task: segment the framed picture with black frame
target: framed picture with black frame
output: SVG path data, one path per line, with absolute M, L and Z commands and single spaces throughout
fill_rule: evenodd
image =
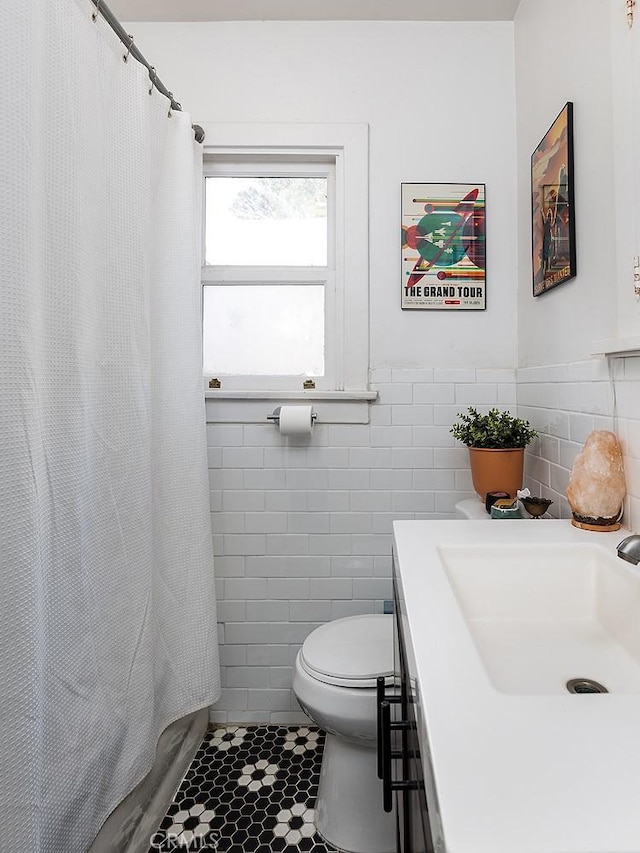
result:
M 573 103 L 567 102 L 531 156 L 532 240 L 532 266 L 533 296 L 537 297 L 576 276 L 575 217 L 574 184 Z

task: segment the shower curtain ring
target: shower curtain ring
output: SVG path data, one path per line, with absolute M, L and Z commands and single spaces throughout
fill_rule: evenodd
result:
M 129 42 L 128 41 L 127 51 L 125 55 L 123 57 L 123 62 L 127 62 L 130 53 L 134 40 L 134 36 L 130 34 L 128 34 Z
M 94 0 L 96 8 L 92 14 L 92 18 L 94 22 L 96 21 L 98 16 L 100 12 L 100 8 L 102 0 Z
M 149 71 L 149 75 L 151 84 L 149 91 L 149 95 L 152 95 L 154 87 L 156 82 L 157 74 L 155 67 L 151 67 Z

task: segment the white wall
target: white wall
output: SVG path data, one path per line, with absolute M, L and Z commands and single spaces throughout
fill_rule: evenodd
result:
M 371 367 L 516 367 L 516 262 L 514 217 L 515 145 L 513 62 L 513 26 L 508 23 L 479 23 L 229 22 L 204 24 L 126 24 L 143 51 L 196 122 L 365 122 L 370 124 L 370 229 Z M 463 313 L 400 311 L 400 183 L 404 182 L 485 182 L 487 186 L 487 311 Z
M 609 0 L 522 0 L 515 22 L 515 37 L 517 116 L 518 226 L 519 277 L 518 284 L 519 366 L 566 363 L 589 358 L 593 341 L 611 336 L 615 330 L 616 304 L 615 234 L 611 83 Z M 530 156 L 566 101 L 574 102 L 574 116 L 577 277 L 534 299 L 531 281 L 531 239 Z
M 455 412 L 471 404 L 515 407 L 517 386 L 519 414 L 529 417 L 542 434 L 527 454 L 526 485 L 554 499 L 553 514 L 568 516 L 564 490 L 575 455 L 591 428 L 614 428 L 624 446 L 628 491 L 626 524 L 640 530 L 640 358 L 608 363 L 590 357 L 593 340 L 639 331 L 639 309 L 625 279 L 629 256 L 637 253 L 639 169 L 631 164 L 640 124 L 628 107 L 638 99 L 631 82 L 638 63 L 639 21 L 629 37 L 622 0 L 523 0 L 515 24 L 350 23 L 127 24 L 127 29 L 197 122 L 367 122 L 370 126 L 370 269 L 372 386 L 381 392 L 368 425 L 318 425 L 311 447 L 289 449 L 267 424 L 209 424 L 210 468 L 226 689 L 214 719 L 295 721 L 296 707 L 289 690 L 292 662 L 302 640 L 316 624 L 339 615 L 379 610 L 390 593 L 390 524 L 393 517 L 435 518 L 450 515 L 456 501 L 471 494 L 466 452 L 448 434 Z M 487 184 L 488 256 L 487 312 L 456 315 L 402 312 L 399 307 L 399 203 L 401 181 L 483 181 Z M 574 101 L 578 277 L 534 300 L 531 293 L 530 155 L 566 100 Z
M 640 20 L 629 32 L 624 3 L 617 0 L 522 0 L 515 22 L 517 122 L 519 273 L 518 300 L 519 333 L 518 412 L 533 423 L 541 435 L 527 452 L 525 472 L 529 486 L 554 500 L 553 514 L 570 517 L 565 492 L 573 462 L 591 429 L 609 429 L 617 433 L 623 449 L 627 487 L 624 525 L 640 531 L 640 358 L 607 360 L 591 357 L 593 343 L 599 339 L 640 333 L 640 305 L 632 290 L 631 257 L 638 252 L 638 206 L 639 172 L 633 161 L 638 149 L 640 126 L 630 106 L 640 103 L 637 69 L 640 52 Z M 575 179 L 578 277 L 534 299 L 531 294 L 529 157 L 565 101 L 574 101 Z
M 634 26 L 630 29 L 627 24 L 624 3 L 610 2 L 612 52 L 613 86 L 614 153 L 617 226 L 617 335 L 623 337 L 640 334 L 640 300 L 634 293 L 632 275 L 633 257 L 640 255 L 640 160 L 638 154 L 638 145 L 640 138 L 640 10 L 636 4 Z
M 317 424 L 309 446 L 289 446 L 269 423 L 212 423 L 208 424 L 212 519 L 219 593 L 224 694 L 212 714 L 215 720 L 288 722 L 300 717 L 290 690 L 292 661 L 305 636 L 319 623 L 344 615 L 379 611 L 391 594 L 391 519 L 451 517 L 456 501 L 472 495 L 466 449 L 457 445 L 448 431 L 456 413 L 471 404 L 515 407 L 516 320 L 515 117 L 512 25 L 503 23 L 445 24 L 409 23 L 253 23 L 209 24 L 127 24 L 127 29 L 196 122 L 367 122 L 370 127 L 370 235 L 371 387 L 380 393 L 367 424 Z M 487 311 L 460 314 L 404 312 L 400 308 L 400 183 L 405 182 L 485 182 L 487 198 Z M 219 403 L 217 416 L 227 421 L 224 403 Z

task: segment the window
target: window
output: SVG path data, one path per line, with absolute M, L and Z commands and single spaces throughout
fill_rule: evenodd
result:
M 204 158 L 203 336 L 205 378 L 218 377 L 222 390 L 300 390 L 305 380 L 312 379 L 317 390 L 365 390 L 368 367 L 368 256 L 367 127 L 360 125 L 208 125 Z
M 335 205 L 335 158 L 307 156 L 286 162 L 279 157 L 229 160 L 215 156 L 205 161 L 205 256 L 203 310 L 204 324 L 203 348 L 205 373 L 219 377 L 244 377 L 255 386 L 258 376 L 279 385 L 288 377 L 309 378 L 335 386 L 335 361 L 326 346 L 326 318 L 335 312 L 335 265 L 334 261 Z

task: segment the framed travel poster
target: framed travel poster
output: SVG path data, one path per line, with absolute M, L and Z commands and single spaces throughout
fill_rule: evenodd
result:
M 568 101 L 531 156 L 532 208 L 532 248 L 533 294 L 536 297 L 576 276 L 575 221 L 573 152 L 573 104 Z
M 403 183 L 401 189 L 402 268 L 401 307 L 406 310 L 482 310 L 486 307 L 485 240 L 485 184 Z

